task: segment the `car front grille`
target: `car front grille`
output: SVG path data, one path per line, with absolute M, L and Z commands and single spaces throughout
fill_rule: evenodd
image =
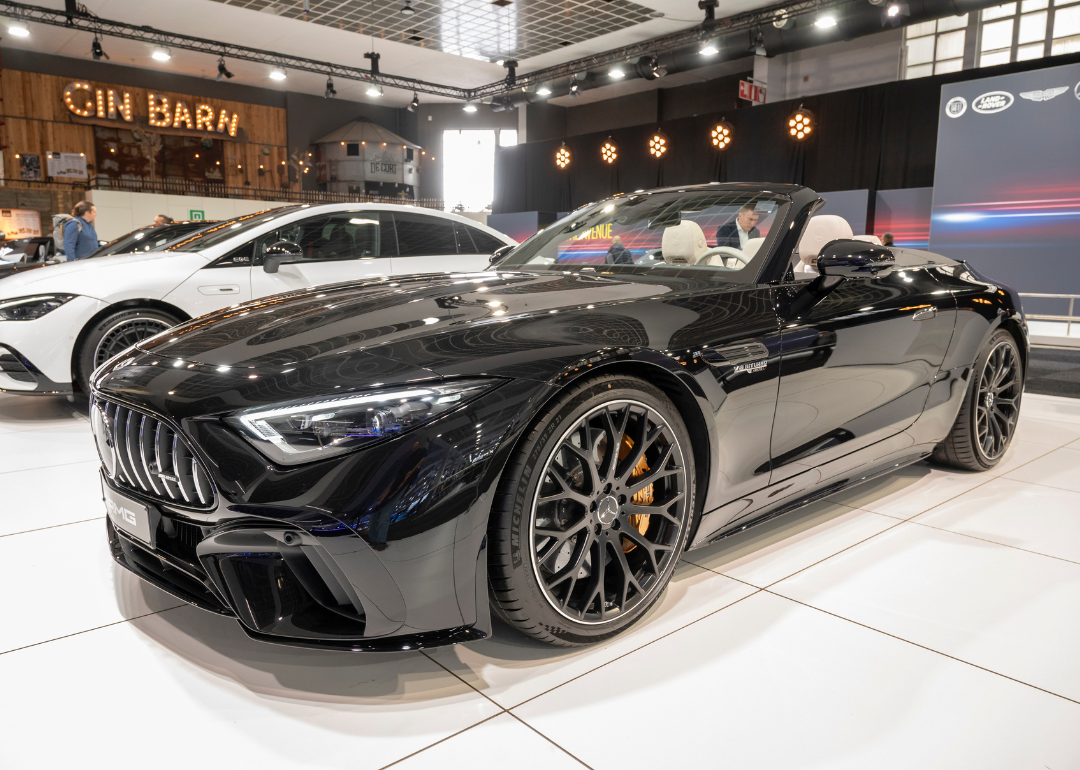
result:
M 208 475 L 184 439 L 168 424 L 155 416 L 97 397 L 96 404 L 101 419 L 94 419 L 94 432 L 108 431 L 106 436 L 98 436 L 99 452 L 111 451 L 115 459 L 110 475 L 117 484 L 150 497 L 191 507 L 208 508 L 214 504 L 214 491 Z M 108 472 L 110 463 L 103 457 Z

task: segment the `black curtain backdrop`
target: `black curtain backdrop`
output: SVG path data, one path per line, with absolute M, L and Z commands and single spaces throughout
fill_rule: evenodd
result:
M 874 190 L 933 186 L 940 90 L 942 84 L 1079 62 L 1080 54 L 1071 55 L 878 85 L 735 110 L 546 141 L 496 149 L 494 213 L 525 211 L 567 211 L 618 192 L 714 181 L 800 183 L 820 192 L 860 189 Z M 795 143 L 788 134 L 787 118 L 799 105 L 809 109 L 817 119 L 813 139 Z M 724 117 L 735 127 L 732 144 L 720 153 L 711 145 L 710 131 Z M 659 161 L 648 154 L 648 139 L 660 129 L 669 139 L 669 152 Z M 614 169 L 602 161 L 599 149 L 610 136 L 620 150 Z M 561 170 L 554 165 L 555 152 L 564 141 L 573 156 L 569 168 Z

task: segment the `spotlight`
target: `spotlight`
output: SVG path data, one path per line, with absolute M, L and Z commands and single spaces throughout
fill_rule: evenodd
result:
M 152 52 L 152 59 L 163 62 L 167 61 L 171 59 L 171 53 L 168 48 L 160 47 L 155 47 Z
M 102 59 L 109 60 L 110 58 L 104 50 L 96 34 L 91 45 L 92 58 L 96 61 L 98 61 Z
M 809 136 L 814 128 L 814 116 L 810 111 L 800 106 L 789 118 L 788 124 L 789 130 L 789 135 L 793 137 L 797 140 L 802 140 Z
M 711 143 L 719 150 L 725 150 L 730 144 L 733 137 L 733 125 L 727 121 L 722 119 L 711 131 Z
M 336 97 L 337 93 L 333 83 L 332 78 L 328 76 L 327 80 L 324 94 L 324 98 L 329 98 Z
M 643 56 L 635 63 L 635 69 L 638 75 L 647 80 L 653 80 L 661 78 L 667 74 L 667 69 L 660 65 L 657 56 Z
M 405 0 L 404 5 L 400 10 L 400 13 L 407 16 L 415 14 L 415 9 L 411 5 L 411 0 Z
M 572 76 L 569 82 L 569 98 L 574 99 L 578 97 L 580 93 L 580 86 L 577 80 L 576 76 Z
M 601 152 L 602 160 L 609 165 L 611 165 L 615 163 L 618 157 L 618 150 L 617 146 L 610 137 L 601 147 Z
M 613 67 L 609 72 L 609 76 L 615 79 L 620 79 L 624 77 L 625 73 L 618 67 Z
M 892 4 L 888 6 L 886 13 L 888 17 L 895 17 L 899 14 L 901 10 L 899 5 L 895 4 Z
M 551 93 L 551 89 L 546 85 L 542 85 L 537 89 L 536 93 L 541 96 L 549 96 Z
M 831 28 L 836 26 L 837 22 L 834 16 L 826 14 L 818 17 L 814 24 L 817 28 Z
M 407 108 L 408 111 L 414 113 L 417 111 L 420 103 L 419 102 L 418 95 L 414 91 L 414 96 Z
M 564 143 L 557 151 L 555 155 L 555 163 L 560 169 L 564 169 L 570 165 L 571 159 L 571 153 Z
M 759 29 L 749 49 L 752 52 L 757 56 L 767 56 L 767 51 L 765 47 L 763 34 Z
M 374 77 L 379 75 L 379 60 L 381 55 L 374 51 L 364 53 L 363 57 L 371 61 L 371 73 Z
M 783 30 L 792 27 L 794 24 L 794 19 L 785 12 L 782 11 L 777 13 L 772 22 L 773 26 L 777 29 Z
M 270 79 L 278 81 L 282 81 L 286 79 L 287 75 L 284 69 L 275 67 L 270 71 L 269 75 Z
M 383 96 L 383 89 L 378 85 L 374 83 L 370 83 L 367 88 L 365 92 L 367 96 L 377 98 Z
M 7 30 L 10 34 L 17 37 L 28 37 L 30 34 L 29 30 L 23 22 L 13 21 L 8 24 Z
M 709 22 L 715 20 L 715 10 L 718 4 L 718 0 L 699 0 L 698 7 L 705 12 L 705 17 L 704 21 Z
M 506 69 L 508 73 L 506 79 L 507 86 L 514 86 L 516 82 L 516 68 L 519 63 L 515 60 L 504 60 L 501 65 Z
M 658 131 L 651 136 L 649 142 L 649 154 L 656 158 L 659 159 L 665 155 L 669 148 L 669 143 L 667 137 L 663 133 Z
M 217 81 L 221 81 L 223 78 L 230 79 L 234 77 L 234 74 L 227 69 L 225 62 L 224 57 L 220 57 L 217 64 L 217 68 L 218 74 L 216 78 Z
M 476 113 L 477 109 L 476 105 L 470 102 L 466 102 L 463 106 L 463 111 L 470 113 Z
M 719 47 L 717 42 L 713 40 L 707 40 L 703 42 L 698 54 L 705 56 L 711 56 L 719 53 Z

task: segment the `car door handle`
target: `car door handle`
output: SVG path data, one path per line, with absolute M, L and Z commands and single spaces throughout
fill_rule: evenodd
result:
M 919 321 L 930 320 L 936 317 L 937 313 L 937 307 L 929 307 L 915 312 L 912 318 L 915 321 Z
M 199 293 L 209 296 L 221 295 L 240 294 L 240 289 L 239 285 L 222 285 L 200 286 L 198 288 Z
M 700 351 L 699 356 L 708 363 L 714 365 L 725 365 L 732 366 L 744 363 L 768 358 L 769 354 L 768 348 L 763 344 L 755 342 L 749 343 L 736 344 L 718 348 L 705 348 Z

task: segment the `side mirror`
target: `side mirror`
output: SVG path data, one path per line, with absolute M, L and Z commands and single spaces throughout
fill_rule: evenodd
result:
M 263 257 L 263 268 L 266 273 L 277 273 L 281 264 L 295 263 L 302 260 L 303 250 L 298 244 L 290 241 L 278 241 L 267 248 Z
M 489 266 L 493 266 L 500 261 L 502 257 L 509 253 L 514 247 L 507 245 L 496 250 L 489 258 Z
M 888 273 L 894 267 L 895 259 L 890 249 L 867 242 L 851 239 L 842 239 L 829 242 L 821 249 L 815 266 L 820 276 L 840 277 L 847 278 L 872 277 Z

